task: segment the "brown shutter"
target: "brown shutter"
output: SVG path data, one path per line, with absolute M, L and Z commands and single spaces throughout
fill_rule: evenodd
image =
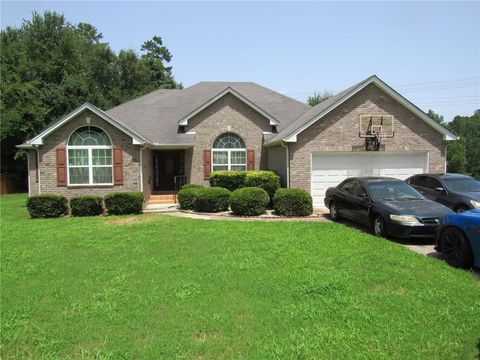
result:
M 208 180 L 211 172 L 212 167 L 211 164 L 211 150 L 209 149 L 205 150 L 204 151 L 204 180 Z
M 252 149 L 248 150 L 247 151 L 247 170 L 254 170 L 255 168 L 255 151 Z
M 114 176 L 114 185 L 123 185 L 123 153 L 121 148 L 116 146 L 113 150 L 113 154 Z
M 67 175 L 66 148 L 57 148 L 56 151 L 56 156 L 57 178 L 57 186 L 60 187 L 66 187 L 67 185 Z

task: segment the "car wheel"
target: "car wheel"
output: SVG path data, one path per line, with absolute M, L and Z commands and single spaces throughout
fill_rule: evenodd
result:
M 336 220 L 335 221 L 340 219 L 340 215 L 337 207 L 335 202 L 333 200 L 330 204 L 329 211 L 330 209 L 330 218 L 331 216 L 332 220 Z
M 473 253 L 469 242 L 463 232 L 457 228 L 453 227 L 450 227 L 445 229 L 441 235 L 440 244 L 441 242 L 441 251 L 446 262 L 451 266 L 463 268 L 470 268 L 473 264 Z
M 468 210 L 465 206 L 461 205 L 455 208 L 455 210 L 456 213 L 463 213 L 463 212 Z
M 378 215 L 376 215 L 373 220 L 372 223 L 372 230 L 374 235 L 380 237 L 385 237 L 385 223 L 382 217 Z

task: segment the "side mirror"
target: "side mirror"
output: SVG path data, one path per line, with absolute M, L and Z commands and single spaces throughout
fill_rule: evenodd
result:
M 360 197 L 364 200 L 369 200 L 369 198 L 367 194 L 366 193 L 362 193 L 361 195 L 360 193 Z
M 438 187 L 434 189 L 436 192 L 444 194 L 446 193 L 445 189 L 442 187 Z

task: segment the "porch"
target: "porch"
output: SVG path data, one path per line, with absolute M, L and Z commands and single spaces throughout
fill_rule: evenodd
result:
M 149 182 L 148 196 L 146 210 L 161 208 L 168 208 L 168 205 L 177 205 L 177 194 L 183 185 L 187 183 L 187 179 L 185 173 L 185 149 L 180 150 L 152 150 L 150 158 L 151 170 L 151 178 Z

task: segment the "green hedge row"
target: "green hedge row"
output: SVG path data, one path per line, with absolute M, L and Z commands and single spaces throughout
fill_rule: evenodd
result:
M 270 198 L 268 194 L 264 189 L 256 187 L 246 187 L 237 189 L 231 193 L 228 189 L 217 187 L 206 188 L 201 185 L 195 185 L 191 184 L 182 188 L 178 194 L 178 200 L 182 209 L 193 210 L 200 212 L 216 212 L 227 211 L 229 207 L 235 215 L 248 216 L 257 216 L 265 213 L 266 209 L 270 202 Z M 298 189 L 277 189 L 273 197 L 273 208 L 276 214 L 282 216 L 307 216 L 311 215 L 313 211 L 312 198 L 308 192 Z
M 68 214 L 69 205 L 73 216 L 93 216 L 100 215 L 104 213 L 103 203 L 108 214 L 116 215 L 133 214 L 141 213 L 143 206 L 143 193 L 139 192 L 119 192 L 106 195 L 104 198 L 97 196 L 84 196 L 72 197 L 69 204 L 68 200 L 64 196 L 56 195 L 40 195 L 28 197 L 26 206 L 32 218 L 50 218 L 63 216 Z
M 266 191 L 272 200 L 276 190 L 280 188 L 280 177 L 275 172 L 267 170 L 255 170 L 251 171 L 216 171 L 211 173 L 209 179 L 211 187 L 222 187 L 232 191 L 234 191 L 240 188 L 253 187 L 257 187 Z

